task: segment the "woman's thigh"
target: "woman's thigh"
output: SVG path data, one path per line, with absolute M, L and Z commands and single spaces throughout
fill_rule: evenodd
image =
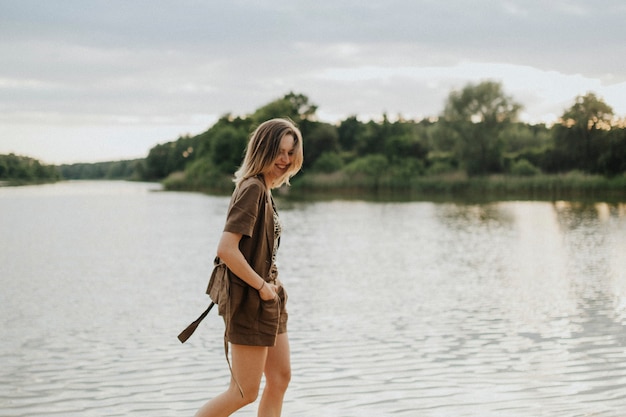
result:
M 268 354 L 268 348 L 266 347 L 231 344 L 232 360 L 232 365 L 233 375 L 237 381 L 245 391 L 250 390 L 251 394 L 259 388 L 265 365 Z
M 288 335 L 287 333 L 280 333 L 277 337 L 275 346 L 269 348 L 265 365 L 265 371 L 266 379 L 269 380 L 275 378 L 288 382 L 291 376 L 290 349 Z

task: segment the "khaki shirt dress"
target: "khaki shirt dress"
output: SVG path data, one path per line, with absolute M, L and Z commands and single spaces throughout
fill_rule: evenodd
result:
M 274 210 L 271 196 L 266 188 L 263 178 L 259 176 L 243 180 L 233 193 L 228 210 L 224 231 L 243 235 L 238 247 L 249 264 L 267 282 L 279 284 L 278 296 L 274 300 L 266 301 L 262 300 L 257 290 L 246 283 L 229 270 L 230 288 L 229 307 L 224 315 L 227 341 L 234 344 L 258 346 L 274 346 L 277 335 L 287 331 L 287 313 L 285 306 L 287 299 L 286 292 L 278 280 L 276 266 L 271 262 L 274 249 L 275 233 Z

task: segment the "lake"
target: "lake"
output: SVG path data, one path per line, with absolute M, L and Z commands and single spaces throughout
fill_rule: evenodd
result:
M 340 199 L 302 202 L 277 199 L 284 230 L 279 255 L 280 276 L 288 290 L 293 376 L 282 415 L 308 417 L 412 416 L 493 417 L 583 416 L 624 417 L 626 401 L 626 204 L 521 201 L 478 204 L 418 202 L 372 202 Z M 54 184 L 0 189 L 0 321 L 0 417 L 191 416 L 209 398 L 223 391 L 230 376 L 223 352 L 221 319 L 213 311 L 187 343 L 181 345 L 175 336 L 205 308 L 209 298 L 204 294 L 228 203 L 228 197 L 161 191 L 159 184 L 118 182 L 65 182 Z M 235 415 L 256 416 L 256 406 L 250 406 Z

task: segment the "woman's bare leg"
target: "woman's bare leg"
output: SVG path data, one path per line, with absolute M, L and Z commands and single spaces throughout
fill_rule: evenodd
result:
M 195 415 L 195 417 L 227 417 L 242 407 L 255 401 L 258 395 L 261 380 L 268 353 L 268 347 L 237 345 L 231 345 L 233 374 L 243 391 L 245 397 L 242 397 L 237 385 L 232 379 L 229 388 L 223 393 L 206 403 Z
M 266 381 L 258 412 L 258 417 L 279 417 L 281 414 L 284 396 L 291 378 L 290 349 L 287 333 L 282 333 L 278 335 L 275 346 L 269 348 L 264 372 Z

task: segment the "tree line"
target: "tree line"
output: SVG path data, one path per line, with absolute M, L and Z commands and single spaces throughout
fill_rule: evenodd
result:
M 517 176 L 566 173 L 573 171 L 610 177 L 622 175 L 626 172 L 626 130 L 623 121 L 616 118 L 611 107 L 593 93 L 577 97 L 571 107 L 565 110 L 558 123 L 553 125 L 521 123 L 518 118 L 523 106 L 504 93 L 501 83 L 487 81 L 476 84 L 469 84 L 461 90 L 451 92 L 440 115 L 432 119 L 410 120 L 398 116 L 393 122 L 385 114 L 380 121 L 360 121 L 357 116 L 351 116 L 336 124 L 317 121 L 316 108 L 305 95 L 290 93 L 260 108 L 247 117 L 226 115 L 201 135 L 182 137 L 175 141 L 155 146 L 150 150 L 145 162 L 144 179 L 161 180 L 165 178 L 168 187 L 209 190 L 227 187 L 228 180 L 240 163 L 248 136 L 256 125 L 272 117 L 289 117 L 301 128 L 305 143 L 303 173 L 294 179 L 316 176 L 330 182 L 400 186 L 408 183 L 411 178 L 447 175 L 461 172 L 468 177 L 480 177 L 498 174 Z
M 150 149 L 145 159 L 94 164 L 75 164 L 56 167 L 60 177 L 70 179 L 131 179 L 164 182 L 169 189 L 189 189 L 210 191 L 225 190 L 232 187 L 231 177 L 241 161 L 250 132 L 260 123 L 273 117 L 287 117 L 294 121 L 302 131 L 305 143 L 303 172 L 294 179 L 294 185 L 308 178 L 316 178 L 318 183 L 337 183 L 376 186 L 406 186 L 412 179 L 460 175 L 482 178 L 495 174 L 520 177 L 577 172 L 612 178 L 626 174 L 626 123 L 615 116 L 612 108 L 592 92 L 578 97 L 553 126 L 519 122 L 522 105 L 504 92 L 501 83 L 485 81 L 450 92 L 438 117 L 419 120 L 404 119 L 400 114 L 392 120 L 385 114 L 378 120 L 361 121 L 355 114 L 335 124 L 319 121 L 316 114 L 317 108 L 305 95 L 291 92 L 261 107 L 251 114 L 242 116 L 224 115 L 206 131 L 198 135 L 187 135 L 170 142 L 157 145 Z
M 87 180 L 98 180 L 102 179 L 111 180 L 142 180 L 144 176 L 145 159 L 136 159 L 134 160 L 127 160 L 106 162 L 90 163 L 86 163 L 64 164 L 57 167 L 59 173 L 63 179 L 72 180 L 78 179 Z
M 61 175 L 55 166 L 43 164 L 36 159 L 11 153 L 7 155 L 0 155 L 0 181 L 20 184 L 25 183 L 56 181 L 60 179 Z

